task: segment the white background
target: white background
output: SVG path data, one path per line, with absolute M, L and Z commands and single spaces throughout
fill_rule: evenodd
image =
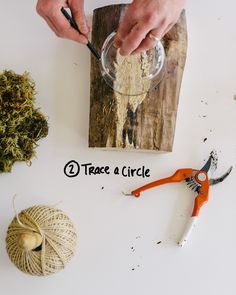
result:
M 236 102 L 234 98 L 236 91 L 236 5 L 234 0 L 222 1 L 209 0 L 189 1 L 187 8 L 189 43 L 187 61 L 181 91 L 175 138 L 174 151 L 168 154 L 158 154 L 98 151 L 87 148 L 89 112 L 89 83 L 90 59 L 88 49 L 71 41 L 57 39 L 35 11 L 36 1 L 1 1 L 0 18 L 0 70 L 11 69 L 19 73 L 29 71 L 37 85 L 37 104 L 49 118 L 50 131 L 49 136 L 41 141 L 37 151 L 37 157 L 30 168 L 24 163 L 16 164 L 11 173 L 0 175 L 0 292 L 8 294 L 81 294 L 85 295 L 156 294 L 198 294 L 231 295 L 236 294 L 236 201 L 235 186 L 236 166 Z M 17 193 L 16 206 L 18 211 L 37 204 L 53 204 L 62 201 L 58 206 L 71 217 L 79 233 L 77 253 L 65 270 L 55 275 L 43 278 L 29 276 L 22 273 L 10 262 L 5 249 L 5 239 L 7 228 L 13 217 L 12 196 Z M 235 167 L 229 178 L 223 183 L 211 188 L 209 203 L 202 209 L 198 225 L 185 248 L 180 248 L 176 245 L 191 212 L 194 196 L 183 183 L 161 186 L 144 193 L 140 199 L 125 197 L 120 193 L 154 180 L 171 175 L 177 168 L 188 167 L 200 168 L 213 148 L 218 151 L 219 163 L 216 176 L 225 172 L 231 164 Z M 95 165 L 107 165 L 111 167 L 129 165 L 135 169 L 143 165 L 151 170 L 151 177 L 147 179 L 108 175 L 86 176 L 82 175 L 69 179 L 63 173 L 64 164 L 73 159 L 81 163 L 91 162 Z M 97 7 L 118 2 L 86 0 L 86 12 L 91 21 L 92 10 Z

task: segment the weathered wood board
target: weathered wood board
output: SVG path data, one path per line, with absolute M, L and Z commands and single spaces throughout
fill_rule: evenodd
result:
M 187 33 L 185 12 L 183 11 L 178 22 L 166 35 L 162 41 L 165 48 L 166 56 L 166 71 L 165 76 L 159 85 L 149 91 L 142 100 L 135 110 L 130 107 L 127 96 L 122 98 L 108 86 L 102 77 L 99 66 L 99 62 L 92 56 L 91 57 L 90 110 L 89 147 L 108 149 L 147 151 L 172 151 L 174 139 L 177 111 L 182 77 L 185 64 L 187 48 Z M 93 19 L 92 42 L 97 49 L 101 49 L 104 41 L 109 34 L 117 29 L 121 16 L 124 11 L 126 4 L 107 6 L 94 10 Z M 120 98 L 122 101 L 123 110 L 120 106 Z

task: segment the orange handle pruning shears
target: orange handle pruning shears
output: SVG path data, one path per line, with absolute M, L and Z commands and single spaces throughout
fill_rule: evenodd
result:
M 163 184 L 176 182 L 180 182 L 185 180 L 191 189 L 198 193 L 195 199 L 194 206 L 189 224 L 188 224 L 182 238 L 178 244 L 181 246 L 186 242 L 193 228 L 196 224 L 197 218 L 199 214 L 201 207 L 208 201 L 209 197 L 209 189 L 210 185 L 213 185 L 223 181 L 230 173 L 232 169 L 231 166 L 225 174 L 220 177 L 216 179 L 208 179 L 208 171 L 214 172 L 216 170 L 218 161 L 216 152 L 212 151 L 208 160 L 204 166 L 199 170 L 194 169 L 190 168 L 186 168 L 177 170 L 172 176 L 165 178 L 152 182 L 132 191 L 129 195 L 136 196 L 134 197 L 139 197 L 141 192 Z
M 195 201 L 194 210 L 193 208 L 192 216 L 198 216 L 201 207 L 208 201 L 209 183 L 207 173 L 203 171 L 199 171 L 189 168 L 186 168 L 182 169 L 178 169 L 172 176 L 155 181 L 145 185 L 137 189 L 132 191 L 131 194 L 132 195 L 136 197 L 139 197 L 141 192 L 163 184 L 176 182 L 180 182 L 193 177 L 197 178 L 198 180 L 199 186 L 200 184 L 202 188 L 200 193 L 196 196 Z

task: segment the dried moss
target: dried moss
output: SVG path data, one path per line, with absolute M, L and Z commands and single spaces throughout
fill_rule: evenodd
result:
M 48 123 L 44 116 L 40 111 L 34 107 L 36 91 L 35 90 L 35 82 L 30 78 L 29 73 L 25 72 L 22 76 L 10 71 L 5 70 L 0 76 L 0 172 L 10 172 L 14 163 L 17 161 L 26 161 L 28 164 L 34 155 L 35 157 L 35 149 L 37 145 L 37 141 L 42 138 L 47 136 L 48 132 Z

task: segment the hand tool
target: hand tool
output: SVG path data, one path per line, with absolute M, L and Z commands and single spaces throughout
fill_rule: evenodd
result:
M 61 10 L 62 13 L 66 18 L 69 22 L 71 26 L 81 34 L 83 35 L 79 29 L 75 21 L 74 20 L 64 7 L 62 7 Z M 88 43 L 86 44 L 89 49 L 94 56 L 99 60 L 101 59 L 101 56 L 100 55 L 88 39 Z
M 218 159 L 216 151 L 212 151 L 206 163 L 200 170 L 189 168 L 180 169 L 175 172 L 172 176 L 165 178 L 152 182 L 132 191 L 130 194 L 124 194 L 129 195 L 139 197 L 141 192 L 146 190 L 163 184 L 175 182 L 180 182 L 185 180 L 190 189 L 197 193 L 195 199 L 194 206 L 190 220 L 187 226 L 181 239 L 178 244 L 182 247 L 188 239 L 193 228 L 195 227 L 199 213 L 201 208 L 208 200 L 209 189 L 210 185 L 214 185 L 221 182 L 229 175 L 232 170 L 232 165 L 225 174 L 218 178 L 208 178 L 208 174 L 213 174 L 217 168 Z

